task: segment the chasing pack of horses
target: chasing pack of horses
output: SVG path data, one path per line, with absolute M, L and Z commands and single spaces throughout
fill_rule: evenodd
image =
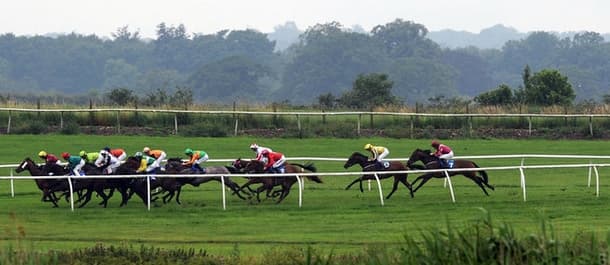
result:
M 102 200 L 98 204 L 106 208 L 109 200 L 117 190 L 121 197 L 121 208 L 135 195 L 146 205 L 150 191 L 152 203 L 160 199 L 164 204 L 173 201 L 181 205 L 180 194 L 183 186 L 188 185 L 196 187 L 211 181 L 220 182 L 232 191 L 231 194 L 243 200 L 262 202 L 261 194 L 265 195 L 264 200 L 272 200 L 279 204 L 288 196 L 293 185 L 298 182 L 297 174 L 318 172 L 313 163 L 286 163 L 284 176 L 258 176 L 246 177 L 246 182 L 242 185 L 237 184 L 234 178 L 228 176 L 232 174 L 256 174 L 265 173 L 263 161 L 237 158 L 229 166 L 207 166 L 203 174 L 194 171 L 188 166 L 184 166 L 180 158 L 169 158 L 162 171 L 156 175 L 148 173 L 136 173 L 141 161 L 135 157 L 128 157 L 113 174 L 120 175 L 129 175 L 133 177 L 108 178 L 104 177 L 88 178 L 70 178 L 71 184 L 67 178 L 53 178 L 53 176 L 65 176 L 70 174 L 68 168 L 55 164 L 45 164 L 39 165 L 29 158 L 25 158 L 16 169 L 17 174 L 27 170 L 32 176 L 41 176 L 35 180 L 37 187 L 42 191 L 42 202 L 49 202 L 56 208 L 63 197 L 68 203 L 71 196 L 75 196 L 75 204 L 82 208 L 91 201 L 94 193 Z M 344 165 L 345 170 L 358 164 L 364 172 L 344 189 L 348 190 L 357 183 L 363 193 L 362 182 L 366 180 L 394 178 L 392 189 L 385 199 L 390 198 L 401 184 L 408 189 L 410 197 L 432 178 L 446 178 L 445 172 L 441 171 L 424 172 L 425 170 L 440 169 L 444 168 L 438 159 L 430 154 L 429 150 L 415 149 L 406 162 L 392 161 L 384 168 L 380 168 L 364 154 L 356 152 L 350 155 Z M 448 176 L 461 175 L 470 179 L 481 188 L 485 194 L 489 195 L 487 189 L 495 190 L 488 182 L 488 174 L 483 170 L 450 170 Z M 452 161 L 452 169 L 473 169 L 480 168 L 477 164 L 468 160 L 456 159 Z M 92 164 L 86 164 L 83 168 L 85 175 L 103 175 L 102 170 Z M 407 180 L 408 173 L 400 172 L 415 169 L 424 171 L 411 183 Z M 316 183 L 324 183 L 317 174 L 308 174 L 304 177 Z M 163 174 L 177 175 L 181 177 L 164 177 Z M 376 174 L 366 172 L 381 172 Z M 73 194 L 69 190 L 71 185 Z

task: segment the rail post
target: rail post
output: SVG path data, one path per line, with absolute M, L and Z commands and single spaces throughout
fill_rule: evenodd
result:
M 238 115 L 235 115 L 235 121 L 234 132 L 234 136 L 237 136 L 238 130 Z
M 61 111 L 60 114 L 60 129 L 63 129 L 64 122 L 63 119 L 63 111 Z
M 456 202 L 454 192 L 452 185 L 452 183 L 449 174 L 447 170 L 444 171 L 446 178 L 447 182 L 449 185 L 450 193 L 452 200 L 453 204 L 454 203 Z
M 299 188 L 299 208 L 303 207 L 302 206 L 302 192 L 303 194 L 302 187 L 302 180 L 297 174 L 296 177 L 298 182 Z
M 594 171 L 596 176 L 596 197 L 599 197 L 599 175 L 598 170 L 596 166 L 593 166 Z
M 524 170 L 523 165 L 521 165 L 520 169 L 519 167 L 520 175 L 520 182 L 523 194 L 523 200 L 525 203 L 526 199 L 526 186 Z
M 377 173 L 374 174 L 374 175 L 378 185 L 379 194 L 380 198 L 381 206 L 384 206 L 383 194 L 380 180 Z
M 298 113 L 296 116 L 297 122 L 297 126 L 298 130 L 299 138 L 302 138 L 302 132 L 300 119 L 300 115 Z
M 589 160 L 589 174 L 587 178 L 587 187 L 590 188 L 591 188 L 591 170 L 593 170 L 593 161 Z
M 147 182 L 147 208 L 149 212 L 151 208 L 151 189 L 150 180 L 150 176 L 146 176 Z
M 223 210 L 226 210 L 226 192 L 224 186 L 225 188 L 225 183 L 224 176 L 221 176 L 221 184 L 222 196 L 222 200 Z
M 68 180 L 70 195 L 70 199 L 71 211 L 74 212 L 74 194 L 73 187 L 70 175 L 68 175 L 67 180 Z
M 590 136 L 593 136 L 593 131 L 592 120 L 592 116 L 589 116 L 589 128 Z
M 174 114 L 174 134 L 177 135 L 178 135 L 178 123 L 177 114 Z
M 532 130 L 532 125 L 531 116 L 528 116 L 528 135 L 531 136 Z
M 117 121 L 117 133 L 119 134 L 121 133 L 120 128 L 120 111 L 117 111 L 116 117 Z
M 10 178 L 11 193 L 11 197 L 15 198 L 14 191 L 14 184 L 13 173 L 13 169 L 11 169 L 10 172 L 11 180 Z
M 361 134 L 361 122 L 362 114 L 358 114 L 357 127 L 357 135 L 360 136 Z M 10 120 L 10 115 L 9 117 L 9 122 Z M 10 122 L 9 123 L 10 125 Z

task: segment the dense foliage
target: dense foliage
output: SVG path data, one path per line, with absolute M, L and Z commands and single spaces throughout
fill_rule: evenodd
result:
M 339 97 L 350 88 L 360 74 L 385 73 L 393 83 L 393 93 L 401 101 L 408 103 L 423 102 L 432 97 L 473 97 L 504 84 L 514 88 L 522 83 L 522 68 L 528 64 L 535 73 L 554 68 L 556 77 L 563 76 L 568 77 L 571 87 L 562 87 L 563 95 L 580 100 L 601 101 L 609 88 L 610 46 L 597 32 L 582 32 L 570 37 L 563 37 L 547 32 L 535 32 L 520 40 L 507 41 L 501 49 L 484 49 L 474 48 L 444 49 L 427 37 L 428 31 L 423 24 L 397 19 L 384 25 L 378 25 L 368 33 L 347 29 L 337 22 L 314 25 L 301 34 L 298 42 L 280 52 L 266 34 L 253 30 L 223 30 L 213 34 L 190 34 L 184 25 L 158 24 L 156 40 L 143 40 L 137 31 L 131 32 L 128 27 L 120 27 L 109 40 L 93 35 L 86 36 L 73 33 L 59 36 L 17 36 L 11 33 L 0 34 L 0 91 L 20 94 L 45 92 L 42 96 L 57 94 L 64 96 L 83 95 L 87 98 L 103 98 L 113 89 L 128 89 L 141 98 L 149 97 L 149 102 L 154 102 L 160 91 L 169 95 L 174 94 L 178 88 L 191 91 L 194 102 L 230 103 L 234 101 L 259 102 L 286 102 L 302 104 L 313 104 L 320 95 Z M 553 80 L 533 77 L 531 89 L 548 94 L 540 85 Z M 562 104 L 567 103 L 553 98 L 528 98 L 544 106 L 548 100 Z

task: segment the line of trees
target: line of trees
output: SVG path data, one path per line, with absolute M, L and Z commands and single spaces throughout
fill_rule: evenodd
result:
M 36 95 L 58 94 L 64 96 L 85 95 L 89 97 L 105 97 L 113 90 L 126 89 L 139 96 L 141 104 L 170 103 L 172 95 L 178 92 L 192 98 L 191 102 L 216 103 L 246 102 L 284 102 L 360 108 L 370 108 L 360 97 L 370 99 L 379 94 L 359 88 L 386 89 L 390 96 L 383 99 L 384 104 L 425 102 L 432 98 L 474 98 L 480 104 L 504 104 L 517 101 L 543 105 L 554 104 L 568 104 L 576 100 L 604 101 L 610 87 L 610 45 L 596 32 L 581 32 L 570 38 L 560 38 L 549 32 L 534 32 L 524 39 L 508 42 L 500 49 L 483 50 L 478 48 L 444 49 L 427 37 L 428 31 L 423 24 L 397 19 L 386 24 L 376 26 L 369 32 L 354 32 L 336 22 L 314 25 L 300 35 L 299 42 L 280 52 L 275 50 L 276 43 L 268 39 L 266 34 L 253 30 L 223 30 L 213 34 L 190 34 L 184 25 L 158 24 L 156 40 L 143 40 L 137 31 L 132 31 L 126 26 L 118 29 L 109 40 L 94 35 L 86 36 L 73 33 L 54 37 L 36 36 L 16 36 L 10 33 L 0 35 L 0 91 Z M 523 69 L 527 65 L 528 72 L 536 72 L 524 80 Z M 119 97 L 117 104 L 127 100 Z

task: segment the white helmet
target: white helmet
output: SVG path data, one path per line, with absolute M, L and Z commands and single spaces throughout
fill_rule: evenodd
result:
M 152 150 L 148 147 L 144 147 L 142 152 L 145 153 L 151 152 L 149 151 Z
M 260 147 L 255 143 L 254 143 L 250 145 L 250 149 L 257 149 Z

